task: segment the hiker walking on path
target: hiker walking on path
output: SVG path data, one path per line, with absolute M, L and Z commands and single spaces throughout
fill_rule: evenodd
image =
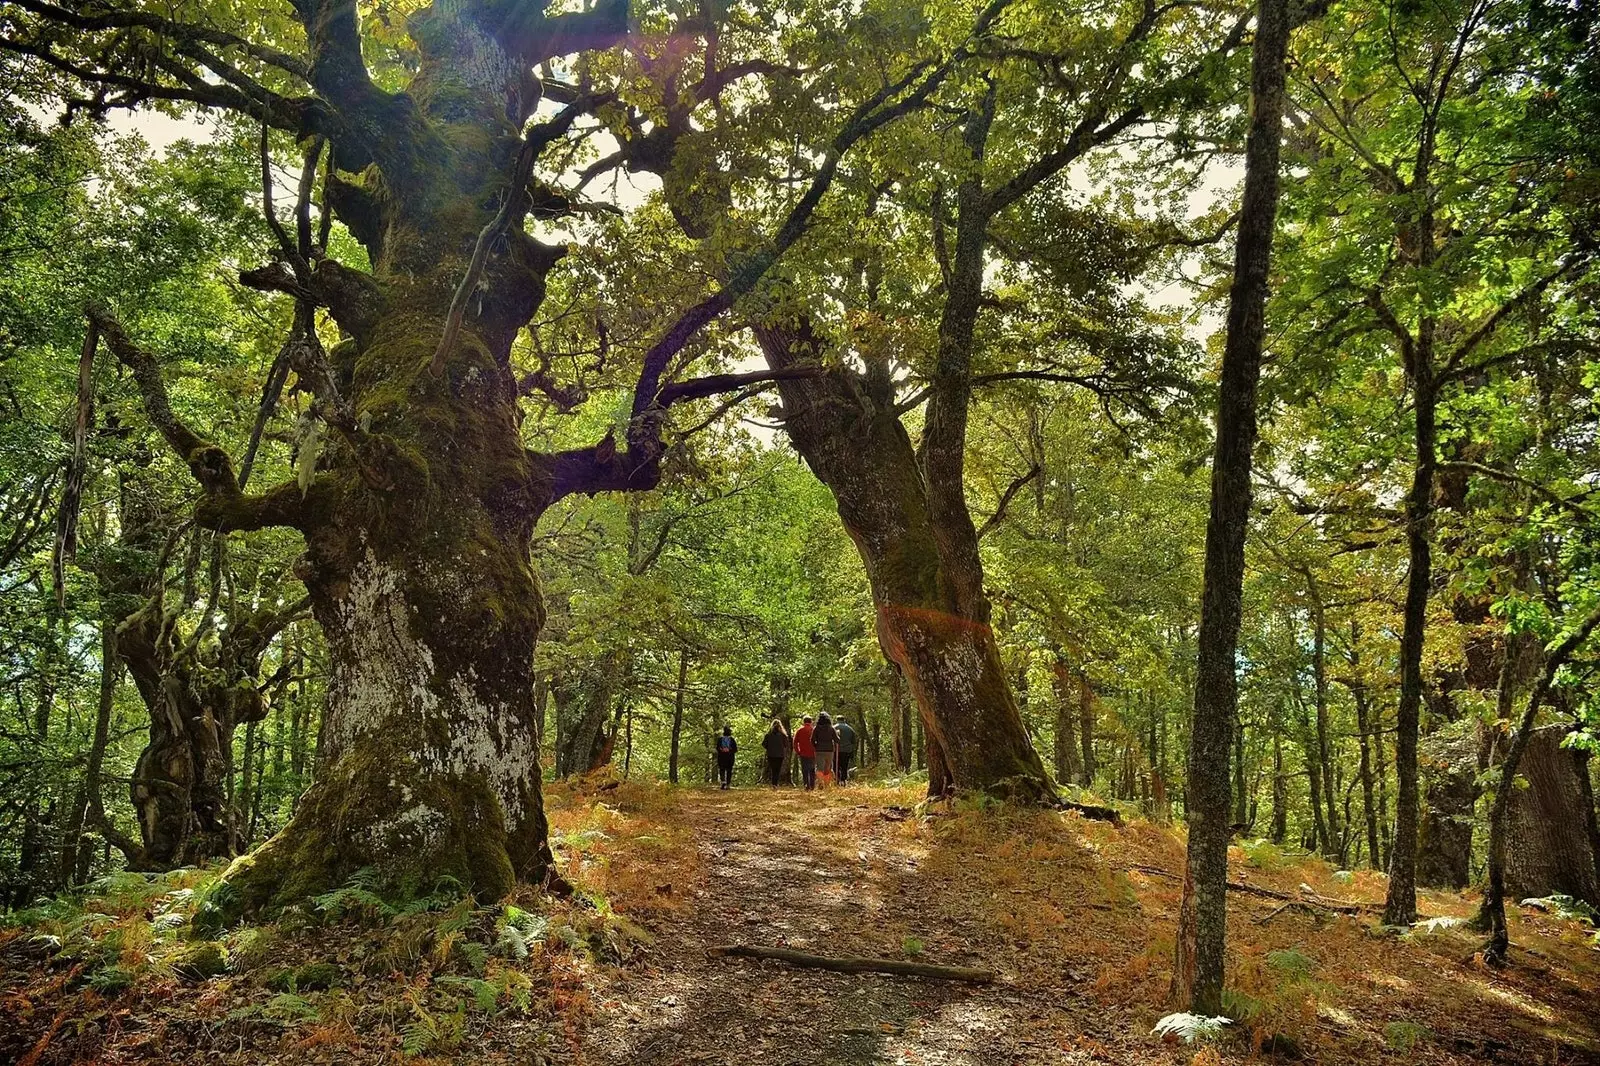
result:
M 716 754 L 720 786 L 724 791 L 730 787 L 737 749 L 737 742 L 732 734 L 731 726 L 724 725 L 722 735 L 717 739 Z
M 795 755 L 800 759 L 804 785 L 807 791 L 814 789 L 816 782 L 816 749 L 813 742 L 814 729 L 811 717 L 808 715 L 803 717 L 803 725 L 794 733 L 793 746 Z
M 848 783 L 849 772 L 857 750 L 857 734 L 846 718 L 841 715 L 836 725 L 837 741 L 838 782 L 842 785 Z
M 819 715 L 818 721 L 811 738 L 812 743 L 816 750 L 816 766 L 819 779 L 825 784 L 831 782 L 834 776 L 838 734 L 828 713 L 824 712 Z
M 785 759 L 789 753 L 791 745 L 790 737 L 781 720 L 774 718 L 768 731 L 763 738 L 763 745 L 766 756 L 767 768 L 766 778 L 771 786 L 776 787 L 780 784 L 780 777 Z

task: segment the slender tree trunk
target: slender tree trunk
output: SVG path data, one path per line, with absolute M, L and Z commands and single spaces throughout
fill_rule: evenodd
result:
M 542 672 L 535 675 L 534 702 L 535 724 L 537 736 L 537 744 L 542 754 L 546 731 L 550 690 L 550 677 Z
M 680 649 L 678 676 L 674 696 L 674 708 L 670 742 L 669 765 L 669 781 L 673 784 L 679 784 L 679 765 L 681 738 L 689 662 L 687 647 Z
M 1312 818 L 1305 846 L 1310 851 L 1326 851 L 1328 835 L 1325 819 L 1325 806 L 1322 788 L 1324 777 L 1320 759 L 1320 747 L 1317 742 L 1314 727 L 1309 717 L 1297 680 L 1295 697 L 1297 712 L 1296 726 L 1304 756 L 1309 793 L 1309 808 Z
M 1078 713 L 1081 743 L 1081 773 L 1080 784 L 1087 789 L 1093 787 L 1096 768 L 1094 743 L 1095 725 L 1095 698 L 1093 688 L 1086 673 L 1080 670 L 1077 677 L 1078 687 Z
M 891 663 L 887 666 L 890 697 L 890 707 L 893 725 L 892 740 L 892 753 L 895 768 L 902 773 L 910 771 L 912 763 L 913 732 L 910 705 L 905 695 L 903 678 L 897 666 Z
M 252 720 L 246 726 L 243 745 L 244 749 L 240 777 L 240 787 L 235 793 L 242 798 L 242 808 L 246 830 L 242 844 L 246 850 L 254 844 L 255 828 L 254 812 L 256 751 L 257 722 Z
M 1414 431 L 1417 454 L 1411 489 L 1406 500 L 1408 564 L 1400 655 L 1400 689 L 1397 719 L 1396 763 L 1397 789 L 1395 824 L 1389 862 L 1389 883 L 1383 919 L 1390 926 L 1407 926 L 1416 920 L 1416 867 L 1420 816 L 1418 766 L 1423 657 L 1432 574 L 1431 561 L 1430 515 L 1433 487 L 1435 435 L 1435 401 L 1431 360 L 1416 358 L 1412 373 L 1414 397 Z
M 634 711 L 631 700 L 625 713 L 625 749 L 623 769 L 623 779 L 628 781 L 631 771 L 631 759 L 633 748 L 633 733 Z
M 1273 744 L 1274 771 L 1272 786 L 1272 806 L 1270 839 L 1273 844 L 1281 845 L 1287 837 L 1287 785 L 1283 765 L 1281 732 L 1274 729 Z
M 1249 800 L 1245 762 L 1246 740 L 1243 717 L 1236 706 L 1234 716 L 1232 769 L 1233 779 L 1233 805 L 1232 823 L 1236 826 L 1244 826 L 1249 823 L 1248 808 Z
M 1313 610 L 1313 678 L 1314 682 L 1318 760 L 1322 774 L 1323 793 L 1327 804 L 1326 835 L 1323 851 L 1326 857 L 1342 864 L 1345 847 L 1338 807 L 1339 791 L 1335 780 L 1336 768 L 1331 744 L 1329 722 L 1328 681 L 1326 665 L 1326 617 L 1320 594 L 1312 582 Z
M 1260 0 L 1252 64 L 1251 122 L 1246 144 L 1245 175 L 1222 367 L 1205 559 L 1195 703 L 1188 764 L 1188 849 L 1173 979 L 1173 998 L 1208 1017 L 1221 1013 L 1224 970 L 1229 791 L 1229 734 L 1237 713 L 1236 646 L 1241 621 L 1245 539 L 1251 500 L 1251 473 L 1268 280 L 1278 195 L 1278 168 L 1289 22 L 1287 0 Z
M 1379 829 L 1374 780 L 1371 764 L 1371 745 L 1368 700 L 1365 684 L 1355 681 L 1350 686 L 1357 719 L 1357 733 L 1359 745 L 1359 773 L 1362 792 L 1368 862 L 1373 869 L 1381 869 L 1381 854 L 1379 842 Z
M 100 628 L 101 646 L 101 668 L 94 729 L 86 766 L 83 788 L 83 809 L 77 820 L 77 831 L 73 838 L 75 842 L 83 830 L 86 821 L 98 826 L 109 842 L 113 834 L 103 804 L 101 788 L 116 691 L 122 670 L 122 663 L 117 653 L 115 625 L 109 621 L 102 621 Z M 77 843 L 77 850 L 84 856 L 88 851 L 88 841 Z M 83 864 L 80 856 L 71 871 L 74 877 Z M 117 833 L 118 840 L 125 842 L 126 838 Z
M 1053 692 L 1055 700 L 1054 758 L 1057 781 L 1064 783 L 1080 782 L 1081 766 L 1079 751 L 1076 697 L 1077 687 L 1074 675 L 1064 657 L 1058 655 L 1053 664 Z
M 771 715 L 782 722 L 786 731 L 792 740 L 793 728 L 791 707 L 790 703 L 792 680 L 787 674 L 775 671 L 770 676 L 769 687 L 770 693 L 769 698 Z M 786 750 L 779 772 L 779 780 L 793 785 L 796 768 L 792 742 Z
M 913 743 L 916 768 L 920 770 L 927 766 L 927 750 L 926 735 L 922 729 L 920 715 L 913 718 Z

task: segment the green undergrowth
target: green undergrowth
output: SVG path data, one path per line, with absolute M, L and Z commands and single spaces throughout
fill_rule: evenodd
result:
M 518 1028 L 565 1042 L 575 1013 L 585 1009 L 584 973 L 595 965 L 625 963 L 649 937 L 643 929 L 613 913 L 608 901 L 595 891 L 560 902 L 528 892 L 485 906 L 448 878 L 421 893 L 387 894 L 378 890 L 375 875 L 361 870 L 342 887 L 287 909 L 275 921 L 219 929 L 207 921 L 222 871 L 218 868 L 183 870 L 163 875 L 115 874 L 81 892 L 13 915 L 0 931 L 0 952 L 26 960 L 35 978 L 18 1003 L 60 1001 L 80 1017 L 83 1062 L 111 1056 L 111 1049 L 95 1045 L 95 1029 L 119 1005 L 136 1012 L 153 1001 L 169 1001 L 216 1031 L 235 1032 L 265 1052 L 285 1038 L 407 1055 L 449 1052 L 514 1017 L 526 1022 Z

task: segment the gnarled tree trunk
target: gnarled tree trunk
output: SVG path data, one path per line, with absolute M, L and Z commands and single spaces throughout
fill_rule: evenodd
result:
M 957 532 L 940 537 L 915 448 L 893 409 L 892 387 L 873 390 L 845 369 L 821 377 L 780 382 L 791 441 L 818 478 L 832 490 L 840 515 L 865 564 L 877 612 L 877 634 L 886 655 L 897 665 L 919 708 L 929 754 L 930 794 L 942 794 L 950 784 L 1036 800 L 1049 793 L 1049 781 L 1026 733 L 999 655 L 973 539 L 970 553 L 951 546 L 965 541 Z M 818 355 L 820 341 L 802 325 L 798 330 L 763 324 L 755 331 L 771 365 L 779 369 Z

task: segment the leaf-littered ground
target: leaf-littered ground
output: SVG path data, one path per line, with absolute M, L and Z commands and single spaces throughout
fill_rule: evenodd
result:
M 1179 1047 L 1150 1035 L 1165 1006 L 1183 853 L 1178 831 L 1138 820 L 1122 828 L 1068 814 L 961 805 L 917 811 L 914 791 L 851 786 L 812 794 L 787 790 L 683 791 L 667 818 L 694 843 L 697 862 L 687 886 L 663 881 L 645 890 L 670 901 L 647 923 L 655 937 L 629 967 L 611 970 L 597 988 L 578 1059 L 585 1064 L 903 1063 L 908 1064 L 1169 1063 L 1257 1061 L 1570 1064 L 1600 1061 L 1593 1007 L 1600 989 L 1600 956 L 1582 925 L 1530 912 L 1514 917 L 1515 965 L 1501 972 L 1483 966 L 1474 936 L 1449 920 L 1470 915 L 1474 901 L 1458 894 L 1423 893 L 1424 914 L 1447 919 L 1400 937 L 1378 931 L 1375 910 L 1353 916 L 1294 906 L 1266 895 L 1230 893 L 1230 1005 L 1242 1018 L 1215 1047 Z M 1384 880 L 1374 873 L 1339 874 L 1329 865 L 1269 849 L 1235 849 L 1233 880 L 1268 890 L 1350 903 L 1381 903 Z M 707 956 L 707 947 L 732 943 L 790 947 L 816 955 L 865 955 L 994 968 L 1001 979 L 989 985 L 799 969 L 777 962 Z M 629 867 L 626 843 L 612 841 L 614 874 Z M 648 881 L 648 868 L 626 875 Z
M 0 1063 L 427 1064 L 558 1066 L 821 1064 L 1214 1064 L 1256 1062 L 1600 1064 L 1600 960 L 1591 929 L 1573 920 L 1512 907 L 1513 966 L 1497 971 L 1482 965 L 1476 937 L 1453 920 L 1470 916 L 1476 901 L 1462 894 L 1424 892 L 1420 909 L 1435 920 L 1399 938 L 1376 929 L 1385 880 L 1252 843 L 1234 849 L 1230 880 L 1265 892 L 1230 892 L 1229 1011 L 1238 1019 L 1215 1045 L 1165 1043 L 1150 1032 L 1166 1006 L 1183 852 L 1181 830 L 1136 819 L 1121 828 L 1063 813 L 963 803 L 922 807 L 916 788 L 857 786 L 814 793 L 746 788 L 729 791 L 593 781 L 548 790 L 553 845 L 576 894 L 558 901 L 525 889 L 509 902 L 473 902 L 448 895 L 394 905 L 349 888 L 263 926 L 238 927 L 197 943 L 189 917 L 218 871 L 183 871 L 148 880 L 129 874 L 0 929 Z M 706 954 L 711 946 L 743 943 L 832 955 L 865 955 L 994 969 L 993 985 L 829 972 Z M 1284 903 L 1298 897 L 1351 909 L 1350 914 Z

